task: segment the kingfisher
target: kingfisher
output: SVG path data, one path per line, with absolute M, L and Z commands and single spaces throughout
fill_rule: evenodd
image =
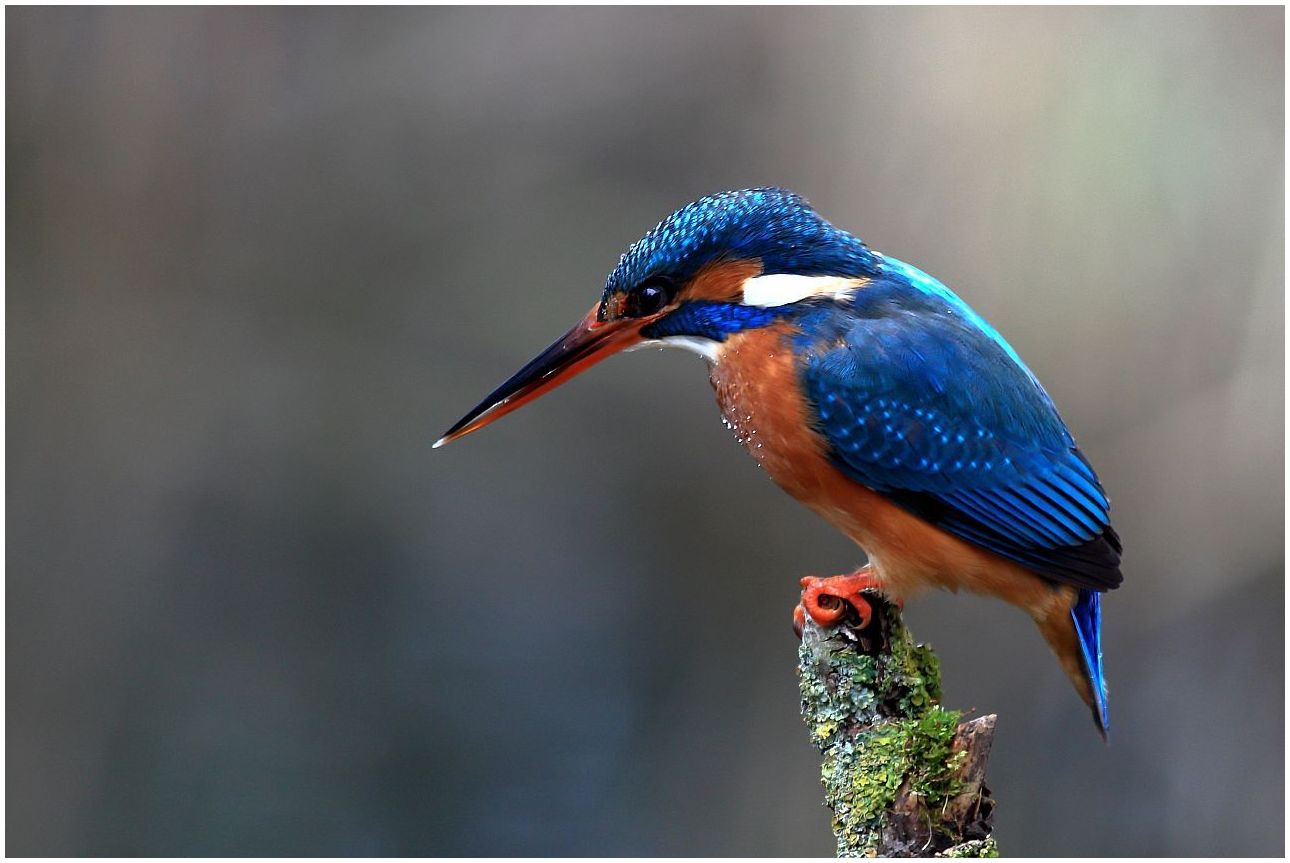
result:
M 899 603 L 927 588 L 969 591 L 1002 599 L 1030 614 L 1106 738 L 1109 718 L 1101 648 L 1101 594 L 1120 585 L 1121 541 L 1110 523 L 1108 496 L 1044 387 L 1002 336 L 949 288 L 917 268 L 870 249 L 860 238 L 829 223 L 798 195 L 780 188 L 753 188 L 705 196 L 668 216 L 622 255 L 596 304 L 577 324 L 481 401 L 434 444 L 436 448 L 494 422 L 615 353 L 646 345 L 681 347 L 704 357 L 725 423 L 774 482 L 858 544 L 868 563 L 848 575 L 802 578 L 802 602 L 794 612 L 798 633 L 808 613 L 819 626 L 833 626 L 847 614 L 872 614 L 862 594 L 873 589 Z

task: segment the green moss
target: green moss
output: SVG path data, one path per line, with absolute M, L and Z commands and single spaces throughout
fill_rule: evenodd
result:
M 924 796 L 932 807 L 958 793 L 958 783 L 954 771 L 961 756 L 952 754 L 950 748 L 959 718 L 958 713 L 934 707 L 919 718 L 882 720 L 868 730 L 835 741 L 826 748 L 822 772 L 827 804 L 834 812 L 834 829 L 837 836 L 839 857 L 876 851 L 886 816 L 902 786 L 908 781 L 911 792 Z
M 824 755 L 822 777 L 828 806 L 833 810 L 838 856 L 875 856 L 893 804 L 903 786 L 924 798 L 929 810 L 934 810 L 961 790 L 956 771 L 963 756 L 950 750 L 961 714 L 940 708 L 939 662 L 931 649 L 914 643 L 894 609 L 882 608 L 887 617 L 887 649 L 866 652 L 830 632 L 808 626 L 798 655 L 802 706 L 812 740 Z

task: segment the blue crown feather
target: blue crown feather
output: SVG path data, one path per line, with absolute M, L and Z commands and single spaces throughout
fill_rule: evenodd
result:
M 801 196 L 780 188 L 758 188 L 714 194 L 700 199 L 674 212 L 628 249 L 606 281 L 605 297 L 628 290 L 649 276 L 664 275 L 683 280 L 717 258 L 733 260 L 760 259 L 765 273 L 793 273 L 807 275 L 865 276 L 875 273 L 876 259 L 861 240 L 825 221 Z

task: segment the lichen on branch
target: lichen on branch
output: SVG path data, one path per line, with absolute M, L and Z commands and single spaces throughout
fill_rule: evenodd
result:
M 989 824 L 993 803 L 982 781 L 995 718 L 985 717 L 960 726 L 960 713 L 941 708 L 939 661 L 929 647 L 914 643 L 900 618 L 899 611 L 874 593 L 864 595 L 875 609 L 869 625 L 860 630 L 850 621 L 824 630 L 807 619 L 798 656 L 803 713 L 812 740 L 824 756 L 822 775 L 827 805 L 832 809 L 838 856 L 998 856 Z

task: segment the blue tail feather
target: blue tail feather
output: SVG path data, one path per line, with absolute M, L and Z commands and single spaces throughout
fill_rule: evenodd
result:
M 1102 735 L 1106 738 L 1109 727 L 1106 686 L 1104 678 L 1100 638 L 1101 632 L 1101 616 L 1100 593 L 1082 588 L 1079 592 L 1077 602 L 1070 611 L 1080 645 L 1085 668 L 1095 701 L 1094 718 Z

